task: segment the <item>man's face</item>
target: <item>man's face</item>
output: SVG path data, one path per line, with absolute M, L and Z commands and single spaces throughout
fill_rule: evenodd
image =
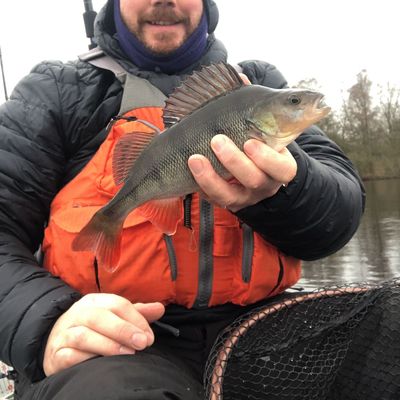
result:
M 161 55 L 170 53 L 180 47 L 197 27 L 201 19 L 203 8 L 202 0 L 120 0 L 121 15 L 124 22 L 132 33 L 149 49 L 155 53 Z

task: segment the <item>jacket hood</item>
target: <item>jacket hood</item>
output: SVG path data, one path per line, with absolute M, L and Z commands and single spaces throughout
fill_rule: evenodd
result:
M 205 10 L 209 25 L 206 51 L 197 62 L 184 69 L 173 74 L 167 74 L 160 72 L 142 70 L 130 61 L 120 46 L 116 33 L 114 22 L 114 0 L 108 0 L 106 4 L 100 11 L 96 19 L 94 30 L 96 43 L 104 52 L 115 60 L 130 74 L 149 80 L 153 85 L 157 87 L 166 95 L 170 94 L 173 89 L 180 84 L 186 75 L 197 69 L 202 65 L 206 65 L 227 60 L 227 52 L 225 47 L 220 41 L 216 39 L 213 33 L 218 21 L 218 10 L 213 0 L 204 0 Z
M 203 0 L 204 8 L 208 22 L 208 32 L 209 34 L 214 32 L 218 23 L 219 19 L 219 12 L 216 3 L 212 0 Z

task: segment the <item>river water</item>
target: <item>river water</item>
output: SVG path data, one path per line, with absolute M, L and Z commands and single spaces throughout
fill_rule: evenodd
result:
M 389 179 L 387 180 L 375 180 L 365 182 L 367 197 L 366 209 L 360 226 L 356 234 L 345 247 L 333 255 L 321 260 L 303 263 L 303 277 L 298 284 L 308 290 L 326 286 L 344 283 L 369 282 L 378 282 L 400 276 L 400 179 Z

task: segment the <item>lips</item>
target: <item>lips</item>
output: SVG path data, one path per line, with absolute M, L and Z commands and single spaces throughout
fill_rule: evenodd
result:
M 158 26 L 170 26 L 175 25 L 179 23 L 179 21 L 147 21 L 148 24 Z
M 313 106 L 314 110 L 315 111 L 319 113 L 321 115 L 327 115 L 331 110 L 331 108 L 325 104 L 324 97 L 322 94 L 320 94 L 315 101 Z

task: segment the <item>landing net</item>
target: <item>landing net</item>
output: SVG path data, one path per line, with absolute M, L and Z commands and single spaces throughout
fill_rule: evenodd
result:
M 377 285 L 351 285 L 332 287 L 305 294 L 301 294 L 259 308 L 241 317 L 220 334 L 211 352 L 205 374 L 206 400 L 238 400 L 242 399 L 289 400 L 396 400 L 400 399 L 400 278 Z

